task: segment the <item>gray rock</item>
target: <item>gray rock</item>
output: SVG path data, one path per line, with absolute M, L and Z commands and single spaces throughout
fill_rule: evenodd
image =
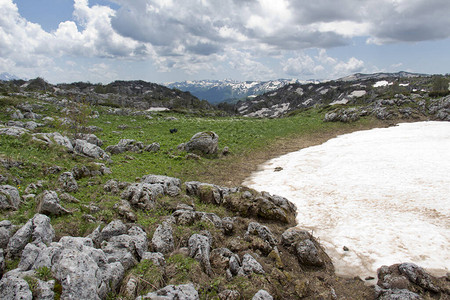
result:
M 224 217 L 222 220 L 222 227 L 226 235 L 231 235 L 233 233 L 234 223 L 234 219 L 230 217 Z
M 20 110 L 16 110 L 11 114 L 11 118 L 14 119 L 24 119 L 24 116 Z
M 99 147 L 86 141 L 78 139 L 76 139 L 74 143 L 74 151 L 77 153 L 82 154 L 95 159 L 101 159 L 106 160 L 110 158 L 108 154 Z
M 152 242 L 153 245 L 155 250 L 164 254 L 168 254 L 174 250 L 174 244 L 172 228 L 167 222 L 163 222 L 162 224 L 158 226 L 153 235 Z
M 256 222 L 251 222 L 248 226 L 247 233 L 246 231 L 245 236 L 253 235 L 257 235 L 258 236 L 264 241 L 268 242 L 272 247 L 276 245 L 278 242 L 274 235 L 271 233 L 270 229 Z
M 199 261 L 205 272 L 205 273 L 211 276 L 212 275 L 212 271 L 210 263 L 210 250 L 211 244 L 210 239 L 206 236 L 197 234 L 193 234 L 189 239 L 188 244 L 189 252 L 189 256 Z
M 37 283 L 36 294 L 37 292 L 36 299 L 39 300 L 53 300 L 55 296 L 54 290 L 55 282 L 54 280 L 44 281 L 37 279 Z
M 387 290 L 382 290 L 377 293 L 379 294 L 377 298 L 379 300 L 418 300 L 423 299 L 422 297 L 417 294 L 406 289 L 391 289 Z
M 114 179 L 110 179 L 105 183 L 104 187 L 103 187 L 106 192 L 110 192 L 114 194 L 118 194 L 120 190 L 118 181 Z
M 237 300 L 241 299 L 241 296 L 239 292 L 235 290 L 232 290 L 228 289 L 219 293 L 218 296 L 219 300 Z
M 102 231 L 101 232 L 101 241 L 107 241 L 112 237 L 121 235 L 126 234 L 127 230 L 127 228 L 125 224 L 120 220 L 114 220 L 104 227 Z
M 4 257 L 4 253 L 3 249 L 0 249 L 0 279 L 1 279 L 3 275 L 6 268 L 5 258 Z
M 137 218 L 129 202 L 125 200 L 121 200 L 120 203 L 115 204 L 114 207 L 119 214 L 120 215 L 130 221 L 134 222 L 138 219 Z
M 72 172 L 65 172 L 60 175 L 58 180 L 60 185 L 62 186 L 62 190 L 66 192 L 74 192 L 78 191 L 78 185 Z
M 212 250 L 210 255 L 210 259 L 211 265 L 215 268 L 222 270 L 227 270 L 225 269 L 229 268 L 229 263 L 230 259 L 234 254 L 227 248 L 217 248 L 213 250 Z
M 265 274 L 265 272 L 263 268 L 259 262 L 249 254 L 245 254 L 243 257 L 242 262 L 242 272 L 246 275 L 253 273 L 261 274 Z
M 229 267 L 232 274 L 233 275 L 238 275 L 241 267 L 240 268 L 241 262 L 239 258 L 236 254 L 234 254 L 230 257 L 229 262 Z
M 12 275 L 8 276 L 8 272 L 0 281 L 0 299 L 17 300 L 32 300 L 33 298 L 32 293 L 27 282 L 23 279 L 17 276 Z
M 165 194 L 167 194 L 173 197 L 178 195 L 181 191 L 181 180 L 177 178 L 165 176 L 163 175 L 146 175 L 141 178 L 141 183 L 156 184 L 158 184 L 162 186 Z
M 190 151 L 198 151 L 204 154 L 213 154 L 217 153 L 217 151 L 219 136 L 215 133 L 211 131 L 207 132 L 199 132 L 194 135 L 185 145 L 185 150 L 189 152 Z
M 7 127 L 0 125 L 0 135 L 6 135 L 15 137 L 19 137 L 23 135 L 23 134 L 30 133 L 30 131 L 26 129 L 18 127 Z
M 297 256 L 301 264 L 309 266 L 315 266 L 319 267 L 323 266 L 324 263 L 320 256 L 319 250 L 317 249 L 315 245 L 310 239 L 306 239 L 306 240 L 301 241 L 298 243 L 296 248 L 297 252 Z
M 148 293 L 147 295 L 141 296 L 136 298 L 136 300 L 150 299 L 155 300 L 196 300 L 200 298 L 192 283 L 187 284 L 179 285 L 178 286 L 174 285 L 170 285 L 163 288 L 155 292 Z
M 154 143 L 147 145 L 144 149 L 144 151 L 151 152 L 156 152 L 160 150 L 160 144 L 158 143 Z
M 150 209 L 154 207 L 156 202 L 157 195 L 163 195 L 164 191 L 162 186 L 158 184 L 140 183 L 134 183 L 129 186 L 121 195 L 122 199 L 129 201 L 133 205 L 139 208 L 144 209 Z
M 31 242 L 36 244 L 41 242 L 48 245 L 53 240 L 55 233 L 50 223 L 50 218 L 41 214 L 37 214 L 31 219 L 14 234 L 9 240 L 7 248 L 7 252 L 10 257 L 15 257 L 20 256 L 21 252 L 29 242 L 31 239 Z
M 14 227 L 10 221 L 6 220 L 0 222 L 0 249 L 4 249 L 7 247 L 8 243 L 9 240 L 12 235 L 14 228 Z
M 273 298 L 267 291 L 263 290 L 259 290 L 252 298 L 252 300 L 272 300 Z
M 87 141 L 87 142 L 95 145 L 100 147 L 103 145 L 103 141 L 99 139 L 96 135 L 92 134 L 78 133 L 76 134 L 75 135 L 75 139 L 78 139 Z
M 283 233 L 281 237 L 281 243 L 286 247 L 292 252 L 295 252 L 295 249 L 298 242 L 304 240 L 313 238 L 311 234 L 308 232 L 304 230 L 302 230 L 297 227 L 292 227 L 283 232 Z
M 436 293 L 441 290 L 434 284 L 431 276 L 427 273 L 426 273 L 424 269 L 412 263 L 403 263 L 398 266 L 400 273 L 406 275 L 408 279 L 412 282 L 425 289 Z
M 162 267 L 163 266 L 165 266 L 166 262 L 163 254 L 159 252 L 145 252 L 142 257 L 142 260 L 148 260 L 152 261 L 154 265 Z
M 50 191 L 46 190 L 40 194 L 36 197 L 38 202 L 38 207 L 37 209 L 39 213 L 50 215 L 54 215 L 59 216 L 57 215 L 71 214 L 71 212 L 60 205 L 60 200 L 58 197 L 57 193 L 54 191 Z
M 0 188 L 0 210 L 8 209 L 12 209 L 14 210 L 18 209 L 20 202 L 20 195 L 18 189 L 12 186 L 8 185 L 1 185 Z
M 59 132 L 54 132 L 52 133 L 38 133 L 33 135 L 33 138 L 36 140 L 47 143 L 47 144 L 51 144 L 55 143 L 62 146 L 66 148 L 68 152 L 73 152 L 73 146 L 69 138 L 60 134 Z

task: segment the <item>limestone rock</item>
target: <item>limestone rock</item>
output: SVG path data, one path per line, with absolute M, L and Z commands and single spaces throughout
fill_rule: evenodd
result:
M 165 266 L 166 262 L 163 254 L 159 252 L 145 252 L 142 257 L 142 260 L 148 260 L 152 261 L 154 265 L 162 267 L 163 266 Z
M 146 175 L 141 178 L 141 182 L 143 183 L 154 184 L 158 184 L 162 186 L 164 193 L 173 197 L 178 195 L 181 191 L 181 180 L 177 178 L 165 176 L 163 175 Z
M 131 204 L 139 208 L 144 209 L 150 209 L 154 207 L 156 199 L 158 195 L 163 195 L 164 191 L 161 185 L 157 184 L 141 183 L 134 183 L 129 186 L 121 195 L 124 200 L 128 200 Z
M 152 242 L 156 251 L 165 254 L 169 253 L 174 250 L 174 244 L 172 228 L 167 222 L 163 222 L 162 224 L 158 226 L 153 235 Z
M 33 300 L 32 292 L 30 291 L 28 283 L 23 279 L 17 276 L 12 275 L 8 276 L 8 272 L 0 281 L 0 299 L 21 300 Z
M 267 291 L 263 290 L 260 290 L 253 296 L 252 300 L 272 300 L 273 298 Z
M 142 150 L 149 152 L 156 152 L 160 150 L 160 144 L 158 143 L 153 143 L 148 145 Z
M 76 181 L 72 172 L 65 172 L 61 174 L 58 180 L 60 185 L 62 186 L 62 190 L 66 192 L 74 192 L 78 191 L 78 186 L 77 181 Z
M 211 276 L 212 272 L 210 262 L 210 250 L 211 244 L 210 239 L 206 236 L 197 234 L 193 234 L 189 239 L 188 243 L 189 251 L 189 255 L 193 258 L 199 261 L 205 272 L 207 274 Z
M 198 132 L 186 143 L 184 147 L 186 151 L 196 151 L 200 152 L 204 154 L 213 154 L 217 153 L 217 150 L 219 137 L 215 132 L 210 131 L 208 132 Z
M 241 269 L 242 267 L 242 272 L 246 275 L 253 273 L 261 274 L 265 274 L 265 272 L 263 268 L 259 262 L 249 254 L 248 253 L 243 256 Z
M 413 283 L 425 289 L 436 293 L 441 290 L 434 284 L 431 276 L 422 268 L 412 263 L 403 263 L 398 266 L 400 273 L 406 275 L 409 280 Z
M 29 133 L 29 130 L 22 128 L 13 126 L 13 127 L 4 126 L 0 125 L 0 135 L 6 135 L 15 137 L 19 137 L 23 135 L 24 134 Z
M 82 154 L 95 159 L 101 159 L 106 160 L 110 158 L 108 154 L 99 147 L 84 140 L 76 139 L 74 142 L 74 151 L 77 153 Z
M 7 248 L 7 252 L 10 257 L 15 257 L 19 256 L 24 248 L 29 242 L 31 240 L 32 243 L 37 243 L 41 242 L 45 244 L 49 244 L 53 240 L 55 233 L 50 223 L 50 218 L 41 214 L 37 214 L 31 219 L 14 234 L 9 240 Z
M 258 236 L 264 241 L 268 242 L 272 247 L 275 246 L 278 242 L 274 235 L 271 232 L 269 228 L 260 224 L 256 222 L 251 222 L 248 226 L 248 228 L 245 234 L 245 236 L 253 235 L 257 235 Z
M 1 185 L 0 188 L 0 210 L 8 209 L 12 209 L 14 210 L 18 209 L 20 202 L 20 195 L 18 189 L 12 186 L 8 185 Z
M 103 141 L 99 139 L 96 135 L 92 134 L 78 133 L 76 134 L 75 135 L 75 139 L 78 139 L 87 141 L 87 142 L 95 145 L 100 147 L 103 145 Z
M 1 279 L 4 273 L 6 266 L 4 255 L 4 253 L 3 249 L 0 249 L 0 279 Z
M 119 214 L 128 220 L 134 222 L 138 219 L 137 218 L 129 202 L 125 200 L 121 200 L 120 203 L 118 203 L 114 205 L 114 209 L 116 209 Z
M 125 224 L 120 220 L 115 220 L 111 222 L 106 226 L 105 226 L 101 232 L 101 241 L 108 241 L 110 238 L 124 234 L 127 232 L 127 228 Z
M 12 235 L 12 234 L 14 227 L 10 221 L 6 220 L 0 222 L 0 249 L 4 249 L 7 247 L 9 240 Z
M 237 300 L 241 299 L 241 296 L 239 292 L 235 290 L 231 290 L 227 289 L 219 293 L 218 296 L 219 300 Z
M 297 256 L 301 264 L 309 266 L 316 266 L 318 267 L 323 266 L 324 262 L 322 260 L 320 256 L 319 250 L 317 249 L 315 245 L 310 239 L 305 239 L 307 240 L 300 241 L 297 245 L 296 250 L 297 248 Z
M 163 288 L 155 292 L 148 293 L 147 295 L 141 296 L 136 298 L 136 300 L 152 299 L 153 300 L 196 300 L 200 298 L 192 283 L 187 284 L 177 285 L 170 285 Z
M 37 209 L 39 213 L 51 215 L 58 215 L 71 214 L 71 212 L 60 205 L 60 200 L 58 197 L 57 193 L 55 191 L 51 191 L 45 190 L 44 192 L 37 196 L 38 204 L 39 202 L 38 207 Z

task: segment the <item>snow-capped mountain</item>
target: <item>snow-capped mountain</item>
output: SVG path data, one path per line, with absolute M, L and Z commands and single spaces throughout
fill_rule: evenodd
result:
M 4 81 L 15 80 L 21 79 L 16 76 L 8 73 L 6 72 L 2 72 L 4 73 L 0 73 L 0 80 Z
M 279 80 L 261 81 L 250 81 L 222 80 L 202 80 L 178 82 L 164 84 L 170 88 L 175 88 L 184 91 L 188 91 L 192 94 L 200 99 L 205 99 L 211 103 L 230 102 L 235 102 L 238 100 L 248 97 L 255 97 L 264 93 L 278 89 L 289 84 L 298 83 L 303 83 L 318 82 L 316 81 L 302 81 L 295 79 L 277 79 Z

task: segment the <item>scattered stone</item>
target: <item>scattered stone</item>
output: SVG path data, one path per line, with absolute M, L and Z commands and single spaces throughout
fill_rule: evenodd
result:
M 60 185 L 62 186 L 62 190 L 65 192 L 74 192 L 78 191 L 78 185 L 72 172 L 65 172 L 60 175 L 58 180 Z
M 155 292 L 148 293 L 147 295 L 141 296 L 136 298 L 136 300 L 152 299 L 155 300 L 198 300 L 199 298 L 198 292 L 195 289 L 193 283 L 178 285 L 170 285 L 163 288 Z
M 156 184 L 161 185 L 165 194 L 174 197 L 179 195 L 181 191 L 181 180 L 177 178 L 165 176 L 163 175 L 146 175 L 141 178 L 141 183 Z
M 7 247 L 9 240 L 12 235 L 13 231 L 15 227 L 9 220 L 5 220 L 0 222 L 0 249 L 4 249 Z
M 106 160 L 110 158 L 108 154 L 99 147 L 86 141 L 78 139 L 76 139 L 74 143 L 74 151 L 77 153 L 82 154 L 95 159 L 101 159 Z
M 188 153 L 185 155 L 185 159 L 190 160 L 199 160 L 202 158 L 198 155 L 193 153 Z
M 345 246 L 343 246 L 343 251 L 349 251 L 349 248 Z
M 163 195 L 164 191 L 162 186 L 157 184 L 141 183 L 134 183 L 129 186 L 121 195 L 122 199 L 129 201 L 133 205 L 139 208 L 144 209 L 150 209 L 154 207 L 156 202 L 157 195 Z
M 74 203 L 80 203 L 80 200 L 79 200 L 73 196 L 67 193 L 63 193 L 59 195 L 60 200 L 65 201 L 63 202 Z
M 125 200 L 121 200 L 120 203 L 118 203 L 114 205 L 114 209 L 116 209 L 119 214 L 128 220 L 133 222 L 137 221 L 137 218 L 129 202 Z
M 12 186 L 8 185 L 1 185 L 0 188 L 0 210 L 10 209 L 14 210 L 18 209 L 18 208 L 20 204 L 20 195 L 18 189 Z
M 320 257 L 319 251 L 316 247 L 314 243 L 309 239 L 305 239 L 307 240 L 300 241 L 297 245 L 296 250 L 297 248 L 297 257 L 298 257 L 301 264 L 309 266 L 315 266 L 319 267 L 323 266 L 324 263 Z
M 161 267 L 165 266 L 166 262 L 163 254 L 159 252 L 145 252 L 142 257 L 142 260 L 148 260 L 152 261 L 154 265 Z
M 227 146 L 226 145 L 222 151 L 222 155 L 225 156 L 229 155 L 231 153 L 229 147 Z
M 71 214 L 71 212 L 60 205 L 60 200 L 58 197 L 57 193 L 55 191 L 51 191 L 45 190 L 45 191 L 37 196 L 38 205 L 37 210 L 39 213 L 59 216 L 57 215 Z
M 241 296 L 239 292 L 235 290 L 231 290 L 227 289 L 219 293 L 218 296 L 219 300 L 237 300 L 241 299 Z
M 275 246 L 278 242 L 275 237 L 271 232 L 269 228 L 260 224 L 256 222 L 253 222 L 249 223 L 248 228 L 244 236 L 245 237 L 247 237 L 251 235 L 256 235 L 260 237 L 263 241 L 267 242 L 271 247 Z
M 24 134 L 29 133 L 29 130 L 23 128 L 17 127 L 7 127 L 0 125 L 0 135 L 6 135 L 15 137 L 19 137 L 23 135 Z
M 242 272 L 246 275 L 253 273 L 261 274 L 265 274 L 265 272 L 263 268 L 259 262 L 249 254 L 248 253 L 243 256 L 241 269 L 238 273 L 242 270 Z
M 149 152 L 156 152 L 160 150 L 160 144 L 158 143 L 153 143 L 148 145 L 142 150 Z
M 272 300 L 273 298 L 267 291 L 263 290 L 260 290 L 253 296 L 252 300 Z
M 210 250 L 211 244 L 210 240 L 207 236 L 195 234 L 189 238 L 188 245 L 190 253 L 188 254 L 199 262 L 207 275 L 212 276 L 212 271 L 210 263 Z
M 274 172 L 279 172 L 283 170 L 283 168 L 281 167 L 275 167 Z
M 74 135 L 75 139 L 77 139 L 84 140 L 99 147 L 100 147 L 103 145 L 103 141 L 99 139 L 96 135 L 92 134 L 80 133 L 78 133 Z
M 174 244 L 172 228 L 167 222 L 163 222 L 162 224 L 158 226 L 153 235 L 152 242 L 153 245 L 155 250 L 164 254 L 168 254 L 174 250 Z

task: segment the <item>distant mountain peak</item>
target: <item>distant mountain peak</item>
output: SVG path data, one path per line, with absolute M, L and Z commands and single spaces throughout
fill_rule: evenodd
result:
M 0 80 L 5 81 L 13 80 L 17 80 L 22 79 L 18 77 L 9 73 L 5 72 L 2 73 L 0 73 Z

